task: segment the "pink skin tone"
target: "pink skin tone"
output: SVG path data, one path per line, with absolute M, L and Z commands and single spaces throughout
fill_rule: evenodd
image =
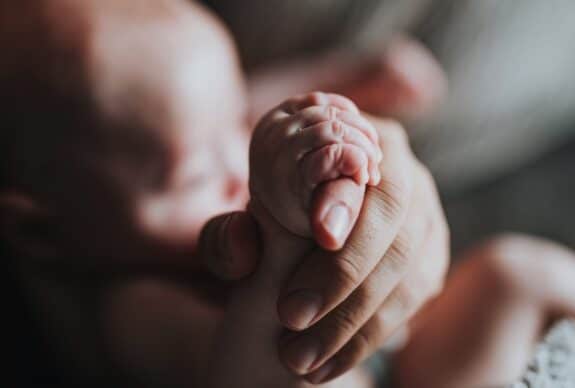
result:
M 337 193 L 330 191 L 330 182 L 342 177 L 340 184 L 348 185 L 355 196 L 362 199 L 366 184 L 375 185 L 379 183 L 380 177 L 378 166 L 382 156 L 378 144 L 377 132 L 371 123 L 360 115 L 358 109 L 353 102 L 342 96 L 317 92 L 289 99 L 264 116 L 254 131 L 250 152 L 251 173 L 250 178 L 251 201 L 256 202 L 293 235 L 310 238 L 314 236 L 319 245 L 327 249 L 340 249 L 359 215 L 361 201 L 354 201 L 355 208 L 348 208 L 344 197 L 338 201 Z M 323 185 L 323 195 L 315 195 L 316 189 Z M 327 196 L 331 197 L 329 202 L 324 201 Z

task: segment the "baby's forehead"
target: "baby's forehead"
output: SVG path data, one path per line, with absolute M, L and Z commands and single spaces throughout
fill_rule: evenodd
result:
M 91 82 L 95 100 L 103 112 L 110 115 L 130 115 L 138 112 L 167 116 L 171 115 L 180 116 L 182 111 L 188 111 L 189 115 L 200 114 L 219 104 L 224 100 L 228 103 L 237 98 L 238 92 L 242 87 L 241 73 L 232 43 L 224 29 L 200 11 L 186 17 L 168 22 L 161 20 L 156 23 L 147 23 L 142 27 L 138 23 L 105 25 L 96 35 L 92 49 L 90 70 Z
M 147 19 L 126 17 L 94 19 L 88 29 L 82 31 L 83 38 L 54 42 L 54 46 L 45 48 L 50 53 L 73 52 L 76 57 L 71 62 L 66 58 L 66 74 L 74 73 L 74 77 L 60 77 L 48 72 L 40 73 L 41 80 L 32 79 L 31 92 L 23 96 L 22 113 L 19 117 L 42 117 L 26 123 L 27 131 L 21 131 L 24 119 L 14 119 L 14 133 L 19 133 L 17 143 L 29 148 L 34 144 L 45 144 L 35 155 L 51 160 L 50 154 L 73 152 L 84 147 L 102 149 L 98 144 L 111 144 L 112 153 L 120 154 L 127 149 L 126 156 L 137 156 L 133 149 L 149 155 L 178 140 L 172 135 L 185 133 L 188 139 L 201 138 L 205 127 L 214 126 L 213 119 L 220 117 L 205 107 L 216 109 L 222 99 L 233 100 L 228 96 L 238 88 L 238 69 L 232 43 L 224 29 L 201 8 L 194 6 L 175 16 L 169 13 L 158 17 L 152 14 Z M 30 142 L 25 139 L 38 139 L 39 133 L 55 145 L 38 141 Z M 74 144 L 65 152 L 59 152 L 65 144 Z M 31 68 L 42 68 L 42 63 L 37 62 Z M 29 79 L 27 71 L 19 79 Z M 45 114 L 36 114 L 40 106 Z M 38 85 L 44 93 L 37 93 Z M 9 142 L 2 137 L 2 144 Z M 156 3 L 170 3 L 169 0 Z

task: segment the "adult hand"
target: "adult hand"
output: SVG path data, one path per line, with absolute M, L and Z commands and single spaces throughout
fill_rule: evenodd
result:
M 449 261 L 448 230 L 433 179 L 429 173 L 412 154 L 404 131 L 397 123 L 371 118 L 379 133 L 383 157 L 380 167 L 382 179 L 378 186 L 368 189 L 361 214 L 344 248 L 336 252 L 317 250 L 304 259 L 283 290 L 278 303 L 278 310 L 281 322 L 292 330 L 303 331 L 281 342 L 280 355 L 287 366 L 313 383 L 325 382 L 349 370 L 375 351 L 401 326 L 407 323 L 426 301 L 441 290 Z M 253 272 L 257 263 L 259 246 L 256 222 L 246 213 L 237 212 L 213 218 L 205 227 L 200 240 L 199 253 L 208 268 L 217 276 L 224 279 L 239 279 Z M 328 201 L 323 201 L 327 207 L 333 205 Z
M 378 129 L 383 157 L 380 167 L 382 178 L 379 186 L 368 188 L 361 214 L 344 248 L 336 252 L 317 250 L 304 259 L 283 290 L 278 303 L 278 310 L 281 322 L 292 330 L 303 331 L 280 342 L 280 356 L 288 367 L 312 383 L 322 383 L 341 375 L 378 349 L 400 326 L 406 324 L 423 303 L 441 290 L 449 261 L 448 229 L 433 179 L 427 170 L 416 159 L 410 149 L 404 130 L 396 123 L 372 118 Z M 334 205 L 324 200 L 327 206 Z

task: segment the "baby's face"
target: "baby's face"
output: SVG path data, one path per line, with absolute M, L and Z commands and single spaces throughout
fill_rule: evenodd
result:
M 151 147 L 149 157 L 155 176 L 151 181 L 144 183 L 134 195 L 137 215 L 137 224 L 144 233 L 164 241 L 189 246 L 196 241 L 201 228 L 207 220 L 217 214 L 244 208 L 248 199 L 248 133 L 246 123 L 243 88 L 233 56 L 208 49 L 187 60 L 183 60 L 165 76 L 155 80 L 146 99 L 144 90 L 142 105 L 145 117 L 132 123 L 136 126 L 135 135 L 145 141 L 155 140 L 155 147 Z M 126 184 L 134 184 L 133 179 L 125 175 Z M 149 112 L 155 112 L 153 118 Z M 153 163 L 160 163 L 154 167 Z
M 130 135 L 126 138 L 119 136 L 115 139 L 127 159 L 142 160 L 142 164 L 126 162 L 122 167 L 122 156 L 115 162 L 113 157 L 102 164 L 104 174 L 113 174 L 124 166 L 127 172 L 119 177 L 130 198 L 137 233 L 144 239 L 181 248 L 185 251 L 196 242 L 202 226 L 214 215 L 244 208 L 248 199 L 248 132 L 246 126 L 246 107 L 240 70 L 230 42 L 219 37 L 187 35 L 185 28 L 181 36 L 171 36 L 166 45 L 174 44 L 173 49 L 151 49 L 148 57 L 142 47 L 143 58 L 133 58 L 131 52 L 124 52 L 121 44 L 112 56 L 113 62 L 108 73 L 106 63 L 102 63 L 99 95 L 103 98 L 104 115 L 126 128 Z M 133 179 L 142 175 L 144 164 L 151 168 L 152 179 Z M 142 151 L 129 145 L 146 142 L 151 146 Z M 119 66 L 119 59 L 126 60 Z M 151 44 L 146 40 L 145 47 Z
M 96 109 L 88 129 L 80 134 L 70 147 L 61 181 L 64 185 L 55 193 L 67 193 L 52 201 L 60 212 L 61 226 L 70 237 L 71 252 L 83 251 L 96 255 L 140 256 L 157 255 L 167 256 L 171 252 L 189 255 L 195 244 L 203 224 L 214 215 L 244 208 L 248 199 L 248 135 L 245 117 L 246 109 L 241 74 L 232 45 L 223 32 L 210 26 L 192 27 L 171 22 L 132 29 L 123 24 L 108 26 L 97 34 L 91 49 L 90 77 Z

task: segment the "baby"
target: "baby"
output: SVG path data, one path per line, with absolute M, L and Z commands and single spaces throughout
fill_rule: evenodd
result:
M 88 379 L 96 386 L 130 386 L 115 380 L 118 374 L 162 386 L 196 384 L 212 339 L 212 332 L 221 319 L 220 307 L 206 301 L 176 280 L 181 278 L 193 285 L 194 273 L 200 266 L 194 255 L 201 228 L 214 215 L 245 208 L 248 198 L 248 133 L 245 123 L 244 87 L 230 38 L 219 23 L 202 8 L 177 0 L 44 0 L 0 3 L 7 10 L 0 12 L 3 57 L 0 62 L 1 158 L 3 184 L 0 190 L 2 238 L 10 250 L 22 282 L 68 374 L 79 375 L 75 386 L 88 386 Z M 152 295 L 143 296 L 142 283 L 157 285 Z
M 0 63 L 3 123 L 1 164 L 6 181 L 1 189 L 2 237 L 16 257 L 25 283 L 69 365 L 78 364 L 83 376 L 128 375 L 131 383 L 114 382 L 108 385 L 259 387 L 303 386 L 304 378 L 290 374 L 277 358 L 277 340 L 281 330 L 274 311 L 279 288 L 301 256 L 317 245 L 329 250 L 341 248 L 360 210 L 366 185 L 377 185 L 380 158 L 376 129 L 360 114 L 352 102 L 338 95 L 314 93 L 292 98 L 268 113 L 256 128 L 251 143 L 249 192 L 247 181 L 248 132 L 246 128 L 244 86 L 231 40 L 219 23 L 201 7 L 174 0 L 89 0 L 21 1 L 28 17 L 1 24 L 13 55 Z M 454 274 L 452 285 L 423 320 L 422 327 L 396 365 L 404 387 L 441 386 L 447 377 L 453 387 L 474 386 L 459 372 L 447 368 L 460 348 L 475 350 L 462 340 L 468 333 L 463 318 L 483 319 L 492 330 L 480 338 L 500 338 L 511 329 L 503 324 L 512 317 L 528 323 L 516 349 L 525 358 L 537 323 L 547 316 L 548 306 L 559 304 L 550 287 L 529 315 L 513 306 L 531 300 L 521 279 L 488 289 L 506 314 L 494 315 L 495 305 L 453 317 L 442 309 L 480 299 L 493 276 L 473 259 L 465 272 Z M 243 208 L 251 195 L 249 208 L 261 227 L 264 249 L 258 271 L 238 287 L 225 314 L 180 287 L 160 287 L 153 282 L 134 284 L 134 279 L 192 272 L 197 266 L 189 252 L 195 248 L 203 224 L 215 214 Z M 447 333 L 454 339 L 452 353 L 413 364 L 418 357 L 434 354 L 436 333 Z M 496 346 L 468 353 L 467 366 L 470 370 L 490 355 L 501 354 L 501 348 Z M 348 387 L 368 386 L 355 370 L 332 383 Z M 344 200 L 351 208 L 325 208 L 343 193 L 353 196 Z M 442 366 L 442 374 L 436 375 L 420 367 L 431 359 Z M 491 381 L 493 369 L 485 369 L 481 381 Z M 559 262 L 569 272 L 568 260 L 551 258 L 548 263 Z M 562 311 L 574 312 L 568 300 L 561 303 Z M 323 360 L 308 360 L 311 373 Z

